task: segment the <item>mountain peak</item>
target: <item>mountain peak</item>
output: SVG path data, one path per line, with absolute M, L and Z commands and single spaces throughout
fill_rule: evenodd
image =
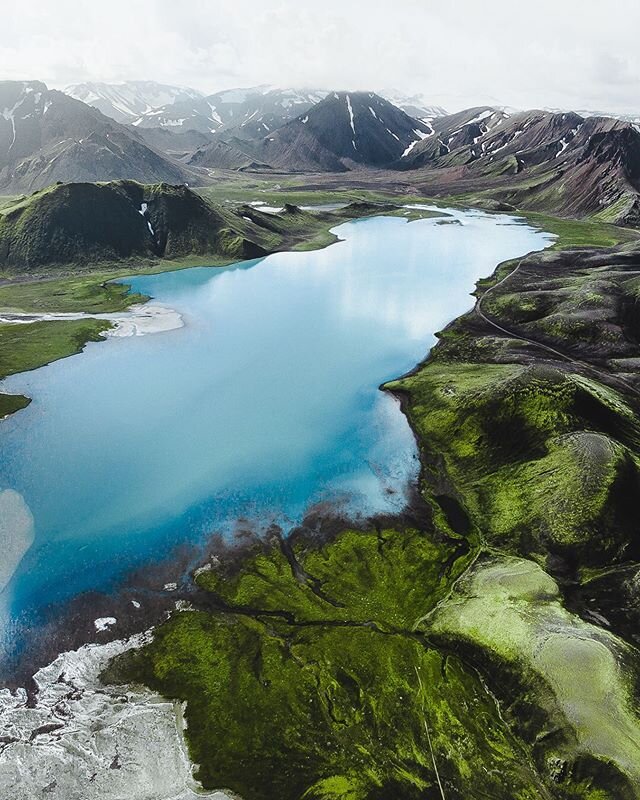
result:
M 372 166 L 384 166 L 400 158 L 405 151 L 430 133 L 429 125 L 413 118 L 374 92 L 362 91 L 333 91 L 326 98 L 263 140 L 261 160 L 277 167 L 293 164 L 293 169 L 330 170 L 343 171 L 357 165 Z
M 57 90 L 50 90 L 41 82 L 2 81 L 0 85 L 0 188 L 6 192 L 32 190 L 60 181 L 96 181 L 130 177 L 149 183 L 163 179 L 176 183 L 183 181 L 187 175 L 185 169 L 146 146 L 135 131 L 108 118 L 95 109 Z

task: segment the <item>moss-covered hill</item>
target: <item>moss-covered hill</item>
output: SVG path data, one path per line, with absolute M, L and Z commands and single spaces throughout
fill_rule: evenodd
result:
M 114 662 L 105 678 L 114 681 L 142 681 L 164 694 L 186 702 L 187 741 L 204 787 L 229 789 L 247 800 L 404 798 L 612 800 L 640 798 L 639 657 L 636 646 L 640 576 L 637 511 L 640 482 L 639 400 L 633 366 L 640 357 L 636 295 L 640 269 L 640 250 L 626 249 L 539 255 L 500 268 L 494 278 L 481 284 L 479 308 L 448 327 L 425 365 L 387 387 L 400 396 L 421 445 L 424 466 L 420 489 L 426 507 L 410 521 L 386 522 L 366 530 L 345 530 L 322 544 L 310 529 L 256 544 L 240 553 L 223 550 L 197 573 L 190 606 L 159 627 L 151 644 Z M 556 318 L 572 321 L 559 329 Z
M 264 255 L 266 251 L 256 240 L 261 236 L 251 236 L 243 219 L 234 213 L 212 205 L 186 187 L 163 184 L 145 186 L 129 180 L 103 184 L 60 184 L 19 199 L 0 213 L 0 269 L 8 274 L 40 273 L 53 267 L 95 269 L 96 264 L 136 259 L 173 258 L 188 255 L 210 254 L 231 259 L 249 258 Z
M 186 700 L 190 751 L 205 787 L 226 787 L 246 798 L 417 798 L 438 796 L 438 779 L 456 788 L 455 797 L 485 796 L 530 798 L 551 797 L 539 777 L 529 749 L 517 741 L 478 675 L 455 656 L 430 647 L 417 627 L 421 616 L 435 607 L 470 561 L 466 547 L 410 528 L 371 532 L 346 531 L 323 550 L 297 538 L 290 549 L 278 539 L 247 554 L 241 566 L 226 558 L 198 575 L 199 596 L 193 599 L 199 610 L 174 615 L 148 649 L 113 664 L 109 680 L 141 679 L 167 695 Z

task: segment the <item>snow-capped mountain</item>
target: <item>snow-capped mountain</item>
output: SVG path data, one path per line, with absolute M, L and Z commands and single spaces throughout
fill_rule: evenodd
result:
M 286 89 L 270 86 L 255 87 L 226 90 L 204 97 L 168 103 L 140 114 L 133 124 L 141 128 L 163 127 L 178 132 L 189 130 L 197 130 L 207 134 L 233 131 L 233 136 L 244 139 L 258 139 L 299 116 L 328 96 L 329 91 L 318 89 Z M 419 119 L 431 119 L 445 115 L 446 111 L 439 106 L 429 104 L 422 95 L 407 96 L 397 92 L 378 92 L 380 96 L 397 106 L 410 116 Z
M 597 117 L 606 117 L 616 119 L 625 122 L 640 124 L 640 113 L 636 113 L 626 114 L 593 110 L 575 109 L 573 112 L 584 118 Z M 568 113 L 568 109 L 562 109 L 545 107 L 544 110 L 555 114 Z
M 194 89 L 162 84 L 152 81 L 130 81 L 120 84 L 112 84 L 95 82 L 76 84 L 66 88 L 65 93 L 100 110 L 104 114 L 121 123 L 131 123 L 153 109 L 178 102 L 191 101 L 202 98 L 202 94 Z
M 233 130 L 235 136 L 245 139 L 259 138 L 303 113 L 326 96 L 326 92 L 308 90 L 279 89 L 265 86 L 222 91 L 205 97 L 170 103 L 143 113 L 132 123 L 139 128 L 163 127 L 176 131 L 196 130 L 205 133 L 216 133 Z
M 261 161 L 277 168 L 301 170 L 343 171 L 358 165 L 383 166 L 398 160 L 417 143 L 431 135 L 432 131 L 429 125 L 409 116 L 403 111 L 375 93 L 367 92 L 332 92 L 321 102 L 263 139 L 258 155 Z
M 191 176 L 180 166 L 149 147 L 134 129 L 109 119 L 96 109 L 59 91 L 51 90 L 42 82 L 0 81 L 0 192 L 30 191 L 61 181 L 103 181 L 128 178 L 144 182 L 166 181 L 179 184 Z
M 411 117 L 422 120 L 431 120 L 435 118 L 444 116 L 448 113 L 442 106 L 430 104 L 423 94 L 406 95 L 394 90 L 386 91 L 382 90 L 377 93 L 394 105 L 398 107 Z

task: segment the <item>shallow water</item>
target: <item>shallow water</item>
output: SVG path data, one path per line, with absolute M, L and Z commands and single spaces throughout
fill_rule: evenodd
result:
M 239 516 L 292 526 L 313 503 L 337 502 L 354 515 L 401 509 L 407 484 L 416 475 L 418 463 L 414 439 L 396 401 L 378 390 L 379 384 L 407 371 L 425 356 L 439 328 L 471 306 L 474 281 L 491 273 L 498 262 L 544 247 L 550 238 L 509 217 L 470 212 L 450 212 L 461 224 L 381 218 L 349 222 L 335 229 L 344 241 L 318 252 L 280 254 L 222 269 L 199 268 L 131 279 L 132 290 L 148 294 L 182 314 L 186 326 L 174 331 L 89 344 L 84 353 L 5 381 L 2 389 L 32 396 L 32 405 L 0 424 L 0 489 L 19 493 L 21 530 L 0 526 L 3 536 L 12 538 L 11 553 L 26 551 L 1 595 L 2 633 L 6 655 L 16 626 L 36 625 L 45 604 L 60 602 L 88 589 L 109 590 L 131 569 L 167 555 L 179 544 L 203 541 L 212 531 L 227 530 Z M 33 516 L 33 531 L 23 531 L 27 513 Z

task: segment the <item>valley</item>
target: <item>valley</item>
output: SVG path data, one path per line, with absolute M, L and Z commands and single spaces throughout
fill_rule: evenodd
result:
M 0 617 L 0 708 L 9 731 L 0 744 L 0 788 L 17 800 L 81 798 L 90 781 L 94 798 L 190 799 L 201 795 L 248 800 L 371 800 L 386 798 L 612 800 L 640 798 L 637 494 L 640 489 L 640 129 L 635 117 L 482 105 L 451 113 L 424 98 L 385 92 L 255 87 L 210 93 L 148 81 L 75 83 L 62 93 L 38 81 L 2 81 L 0 92 L 0 531 L 7 549 Z M 95 708 L 100 714 L 100 746 L 88 731 Z

